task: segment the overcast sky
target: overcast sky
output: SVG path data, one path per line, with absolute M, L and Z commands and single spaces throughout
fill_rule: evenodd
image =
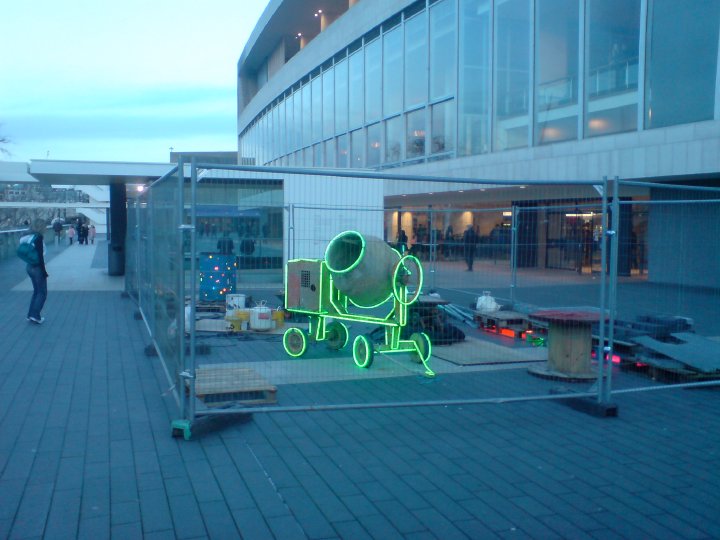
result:
M 12 140 L 6 147 L 11 155 L 0 155 L 0 159 L 15 161 L 46 159 L 167 162 L 171 146 L 176 151 L 236 151 L 236 67 L 238 59 L 268 0 L 86 0 L 7 0 L 0 9 L 0 134 Z

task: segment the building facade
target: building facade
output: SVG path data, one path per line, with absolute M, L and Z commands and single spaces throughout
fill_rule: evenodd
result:
M 716 0 L 395 0 L 321 1 L 311 7 L 298 0 L 277 0 L 269 4 L 238 62 L 238 156 L 261 165 L 371 169 L 414 174 L 527 182 L 568 181 L 568 190 L 558 188 L 552 197 L 572 199 L 570 185 L 573 180 L 609 177 L 658 182 L 691 182 L 720 187 L 720 3 Z M 407 182 L 385 182 L 385 206 L 438 206 L 438 192 L 445 191 L 442 204 L 461 205 L 474 200 L 465 187 Z M 522 197 L 506 196 L 507 204 L 539 197 L 525 192 Z M 628 196 L 652 198 L 650 190 Z M 476 202 L 489 195 L 476 192 Z M 644 224 L 642 234 L 654 229 Z

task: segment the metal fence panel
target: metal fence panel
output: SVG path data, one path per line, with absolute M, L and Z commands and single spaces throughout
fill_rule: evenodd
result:
M 718 284 L 701 271 L 717 277 L 717 194 L 705 193 L 703 201 L 657 194 L 647 187 L 602 180 L 572 184 L 460 183 L 463 204 L 425 206 L 396 197 L 358 197 L 339 190 L 323 200 L 285 203 L 282 193 L 306 182 L 321 186 L 322 176 L 289 170 L 199 165 L 191 169 L 191 182 L 157 182 L 147 200 L 147 211 L 138 206 L 138 244 L 138 268 L 141 305 L 150 305 L 153 336 L 177 383 L 187 378 L 189 407 L 180 411 L 189 422 L 200 416 L 231 414 L 251 408 L 264 411 L 454 404 L 588 396 L 607 404 L 612 392 L 652 388 L 655 383 L 640 367 L 637 351 L 651 349 L 642 339 L 627 342 L 627 322 L 658 326 L 670 312 L 675 325 L 692 322 L 691 334 L 710 340 L 716 333 Z M 184 336 L 171 332 L 180 312 L 188 314 Z M 665 263 L 679 249 L 693 260 L 688 265 Z M 514 385 L 501 384 L 495 374 L 512 370 Z M 343 180 L 360 191 L 370 185 L 343 175 Z M 384 180 L 385 192 L 397 192 L 389 178 Z M 668 277 L 676 281 L 672 288 L 665 286 Z M 357 178 L 375 181 L 367 172 Z
M 614 343 L 616 357 L 630 389 L 642 388 L 645 381 L 651 380 L 664 386 L 706 382 L 720 378 L 720 233 L 720 190 L 685 186 L 653 186 L 646 188 L 646 196 L 641 199 L 627 200 L 620 195 L 617 270 L 617 276 L 611 284 L 617 303 Z M 621 188 L 635 184 L 620 182 Z

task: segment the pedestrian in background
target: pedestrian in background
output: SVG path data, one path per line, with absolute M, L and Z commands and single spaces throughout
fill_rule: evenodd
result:
M 74 244 L 73 243 L 73 240 L 76 232 L 74 226 L 71 225 L 68 229 L 67 236 L 68 234 L 69 244 L 70 245 Z
M 94 240 L 96 235 L 96 229 L 94 225 L 95 224 L 91 224 L 89 230 L 89 237 L 91 244 L 94 244 Z
M 468 224 L 463 234 L 463 239 L 465 254 L 465 261 L 467 265 L 467 271 L 472 271 L 473 267 L 475 252 L 477 241 L 477 237 L 472 224 Z

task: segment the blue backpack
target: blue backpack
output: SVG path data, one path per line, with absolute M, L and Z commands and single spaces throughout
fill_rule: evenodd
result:
M 35 235 L 27 235 L 21 238 L 17 250 L 18 257 L 28 264 L 35 265 L 39 264 L 39 255 L 34 243 Z

